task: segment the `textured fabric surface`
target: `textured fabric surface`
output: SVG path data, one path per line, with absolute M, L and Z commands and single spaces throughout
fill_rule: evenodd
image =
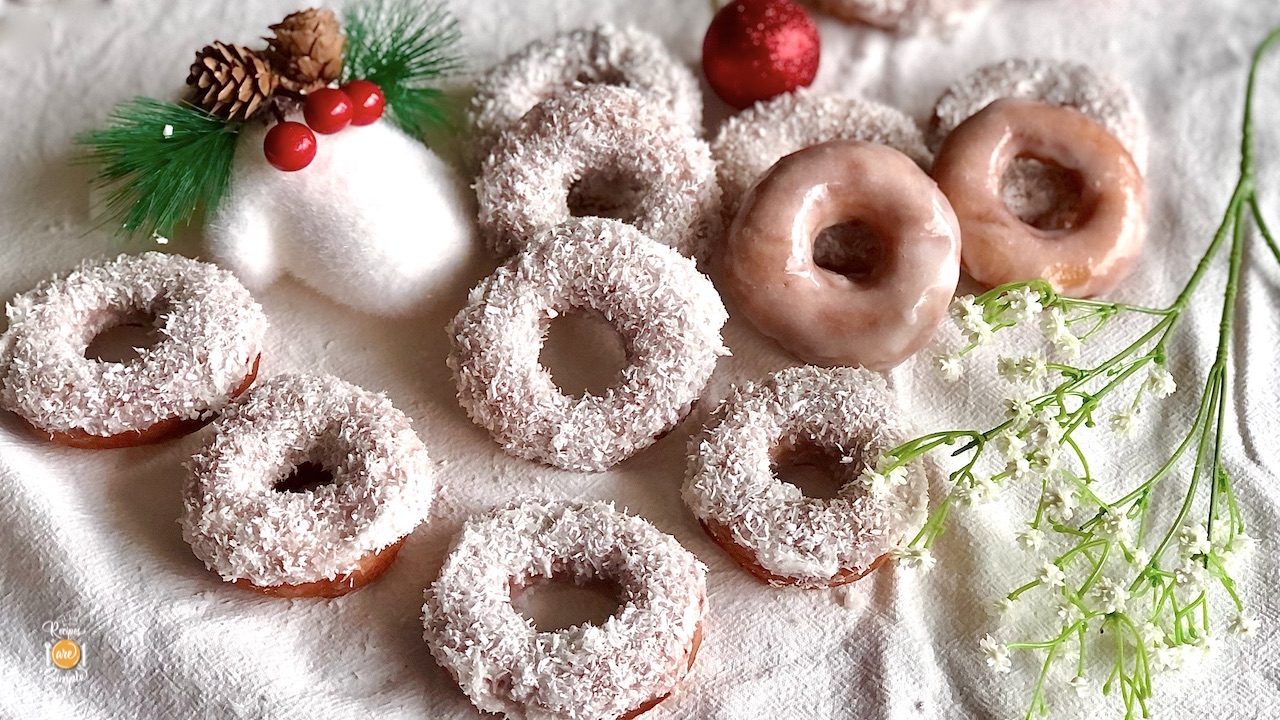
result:
M 493 260 L 410 316 L 391 320 L 358 314 L 287 278 L 256 295 L 271 319 L 261 372 L 325 371 L 387 396 L 410 417 L 429 449 L 442 490 L 429 521 L 410 537 L 389 573 L 368 587 L 338 600 L 278 600 L 241 592 L 206 571 L 183 541 L 178 523 L 184 462 L 203 443 L 203 433 L 158 447 L 95 452 L 56 448 L 26 436 L 13 416 L 0 416 L 0 714 L 7 718 L 296 718 L 369 716 L 461 720 L 481 717 L 433 660 L 421 637 L 422 590 L 438 573 L 450 539 L 468 516 L 519 496 L 612 500 L 677 538 L 709 566 L 706 639 L 686 684 L 647 717 L 722 720 L 844 718 L 1021 718 L 1034 673 L 1031 659 L 1015 655 L 1012 676 L 990 675 L 977 641 L 994 628 L 987 605 L 1033 572 L 1032 560 L 1013 549 L 1018 521 L 991 507 L 962 515 L 939 544 L 937 566 L 927 574 L 881 570 L 844 592 L 770 590 L 736 567 L 701 531 L 680 500 L 687 438 L 707 416 L 705 402 L 669 436 L 604 474 L 566 473 L 507 456 L 458 407 L 446 363 L 445 322 L 463 305 L 466 288 L 497 265 Z M 1163 0 L 1000 0 L 945 39 L 931 36 L 897 37 L 822 20 L 823 55 L 817 88 L 864 94 L 927 121 L 934 97 L 961 74 L 1003 57 L 1038 54 L 1090 62 L 1133 83 L 1151 126 L 1151 232 L 1144 256 L 1117 298 L 1163 303 L 1173 296 L 1213 231 L 1236 176 L 1237 127 L 1247 55 L 1268 27 L 1280 22 L 1280 6 L 1256 0 L 1174 3 Z M 250 42 L 297 4 L 290 2 L 65 1 L 3 6 L 0 29 L 0 297 L 8 298 L 90 255 L 121 249 L 88 215 L 87 169 L 70 164 L 73 134 L 103 122 L 111 105 L 139 94 L 164 97 L 178 92 L 194 50 L 214 39 Z M 1270 545 L 1280 525 L 1275 374 L 1280 365 L 1279 268 L 1252 244 L 1242 285 L 1226 455 L 1251 532 L 1265 540 L 1245 574 L 1243 591 L 1263 626 L 1250 646 L 1225 637 L 1217 662 L 1205 672 L 1157 676 L 1157 716 L 1189 719 L 1266 717 L 1280 696 L 1280 609 L 1271 588 L 1280 584 L 1280 563 Z M 636 23 L 666 39 L 680 58 L 694 64 L 710 8 L 689 0 L 504 0 L 456 3 L 473 68 L 482 69 L 535 37 L 593 22 Z M 920 358 L 894 371 L 889 381 L 921 430 L 981 423 L 1007 389 L 986 373 L 959 387 L 942 384 Z M 1189 420 L 1193 398 L 1181 392 L 1149 410 L 1139 438 L 1122 449 L 1102 432 L 1089 439 L 1105 484 L 1149 470 Z M 737 318 L 725 328 L 732 357 L 721 359 L 708 399 L 724 397 L 729 384 L 792 364 L 791 359 Z M 1258 109 L 1264 199 L 1274 218 L 1280 211 L 1280 60 L 1268 62 Z M 1210 362 L 1218 309 L 1209 301 L 1195 308 L 1173 348 L 1170 367 L 1183 390 L 1196 384 Z M 1061 681 L 1051 695 L 1062 717 L 1119 717 L 1114 700 L 1078 698 Z M 62 674 L 45 659 L 55 633 L 78 637 L 85 654 L 80 669 Z M 168 247 L 195 255 L 199 238 L 179 237 Z M 1225 275 L 1220 265 L 1206 278 L 1206 300 Z M 709 128 L 723 117 L 723 106 L 708 100 Z

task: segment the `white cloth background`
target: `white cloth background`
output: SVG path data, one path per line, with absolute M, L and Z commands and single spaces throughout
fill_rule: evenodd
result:
M 927 575 L 881 570 L 844 593 L 775 590 L 755 582 L 706 539 L 679 499 L 686 440 L 707 414 L 704 406 L 666 439 L 609 472 L 593 475 L 562 472 L 505 456 L 459 409 L 445 363 L 444 323 L 463 301 L 463 286 L 417 317 L 393 321 L 369 319 L 287 281 L 258 296 L 272 319 L 262 372 L 325 371 L 387 394 L 414 419 L 437 464 L 443 488 L 431 519 L 412 536 L 387 576 L 343 599 L 291 601 L 261 597 L 223 584 L 194 558 L 178 533 L 181 466 L 209 431 L 158 447 L 96 452 L 58 448 L 29 438 L 10 415 L 0 419 L 0 714 L 7 718 L 150 718 L 479 717 L 425 649 L 418 620 L 422 588 L 434 578 L 449 540 L 468 514 L 521 495 L 610 499 L 674 535 L 709 565 L 710 609 L 703 649 L 688 683 L 651 713 L 653 718 L 1021 718 L 1037 661 L 1018 654 L 1012 676 L 989 675 L 976 641 L 987 631 L 1009 637 L 985 611 L 990 601 L 1030 576 L 1033 562 L 1012 548 L 1017 522 L 990 508 L 964 515 L 940 543 L 937 566 Z M 819 88 L 857 92 L 897 105 L 923 121 L 939 91 L 959 75 L 991 60 L 1034 54 L 1088 61 L 1130 80 L 1152 125 L 1151 230 L 1144 258 L 1118 297 L 1161 304 L 1172 297 L 1210 236 L 1236 177 L 1238 121 L 1247 56 L 1266 29 L 1280 22 L 1280 5 L 1258 0 L 1001 0 L 950 37 L 893 37 L 824 20 Z M 73 134 L 102 123 L 111 106 L 136 95 L 171 96 L 179 90 L 193 51 L 214 39 L 251 43 L 296 0 L 207 2 L 80 1 L 0 8 L 0 297 L 8 298 L 87 256 L 121 248 L 88 219 L 87 169 L 70 165 Z M 1239 303 L 1228 452 L 1250 531 L 1265 541 L 1245 576 L 1244 592 L 1263 624 L 1251 646 L 1227 639 L 1217 662 L 1207 671 L 1157 677 L 1159 718 L 1271 718 L 1280 695 L 1279 566 L 1272 544 L 1280 523 L 1275 372 L 1280 365 L 1277 298 L 1280 270 L 1253 243 Z M 696 65 L 710 4 L 696 0 L 497 0 L 457 4 L 473 68 L 482 69 L 535 37 L 589 22 L 635 23 L 664 37 L 681 58 Z M 1167 453 L 1194 405 L 1192 393 L 1209 361 L 1218 312 L 1212 290 L 1225 273 L 1214 271 L 1174 350 L 1173 367 L 1182 392 L 1148 412 L 1143 434 L 1123 451 L 1100 433 L 1094 444 L 1105 483 L 1130 482 Z M 1004 390 L 986 373 L 961 386 L 945 386 L 918 360 L 895 370 L 891 379 L 923 430 L 980 423 Z M 1258 113 L 1265 206 L 1280 225 L 1280 53 L 1264 69 Z M 735 356 L 722 360 L 707 401 L 722 397 L 730 383 L 789 365 L 789 358 L 738 319 L 725 332 Z M 85 655 L 81 670 L 62 674 L 46 661 L 50 621 L 76 629 Z M 1115 700 L 1081 699 L 1061 690 L 1065 669 L 1052 695 L 1059 717 L 1120 717 Z M 177 250 L 197 253 L 196 238 L 178 238 Z M 710 125 L 723 114 L 711 100 Z

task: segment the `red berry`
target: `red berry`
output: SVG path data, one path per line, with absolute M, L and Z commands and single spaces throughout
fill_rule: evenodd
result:
M 705 35 L 702 54 L 703 70 L 712 88 L 729 105 L 742 109 L 754 103 L 811 84 L 817 72 L 820 50 L 820 41 L 816 25 L 804 9 L 791 0 L 736 0 L 716 13 Z
M 354 80 L 342 86 L 342 90 L 349 96 L 354 107 L 352 119 L 352 124 L 360 126 L 372 124 L 382 116 L 385 108 L 385 97 L 380 87 L 371 81 L 365 80 Z
M 298 171 L 308 166 L 316 156 L 317 142 L 314 133 L 306 125 L 296 122 L 283 122 L 277 124 L 267 132 L 264 142 L 264 153 L 268 162 L 277 169 L 287 172 Z
M 307 125 L 317 132 L 324 134 L 333 134 L 345 128 L 352 122 L 354 109 L 352 101 L 342 89 L 320 88 L 309 93 L 306 98 L 303 112 Z

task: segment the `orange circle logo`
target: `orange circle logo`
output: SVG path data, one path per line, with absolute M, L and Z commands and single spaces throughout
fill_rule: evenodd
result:
M 81 648 L 77 643 L 69 639 L 64 638 L 55 643 L 50 650 L 51 661 L 57 667 L 64 670 L 69 670 L 77 666 L 81 659 Z

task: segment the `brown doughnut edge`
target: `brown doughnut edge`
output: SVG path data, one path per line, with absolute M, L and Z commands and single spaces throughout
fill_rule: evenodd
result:
M 49 431 L 38 428 L 22 417 L 23 424 L 36 436 L 59 445 L 84 449 L 114 449 L 160 443 L 193 433 L 212 421 L 212 416 L 202 419 L 168 418 L 140 431 L 133 430 L 109 436 L 92 435 L 80 429 L 64 431 Z M 257 378 L 261 354 L 253 359 L 252 367 L 239 386 L 234 389 L 230 397 L 234 399 L 244 393 Z
M 780 586 L 810 588 L 835 587 L 851 583 L 868 575 L 882 565 L 888 557 L 888 552 L 875 559 L 865 571 L 859 572 L 849 568 L 841 568 L 831 579 L 818 581 L 777 575 L 766 569 L 760 564 L 756 555 L 752 550 L 736 543 L 728 527 L 713 520 L 699 520 L 700 524 L 709 537 L 737 563 L 761 581 L 774 586 Z
M 306 583 L 269 586 L 260 586 L 245 580 L 232 581 L 233 585 L 253 590 L 270 596 L 288 598 L 318 597 L 331 598 L 340 597 L 368 584 L 383 574 L 390 567 L 406 539 L 401 539 L 381 550 L 370 553 L 361 558 L 354 570 L 334 577 Z

